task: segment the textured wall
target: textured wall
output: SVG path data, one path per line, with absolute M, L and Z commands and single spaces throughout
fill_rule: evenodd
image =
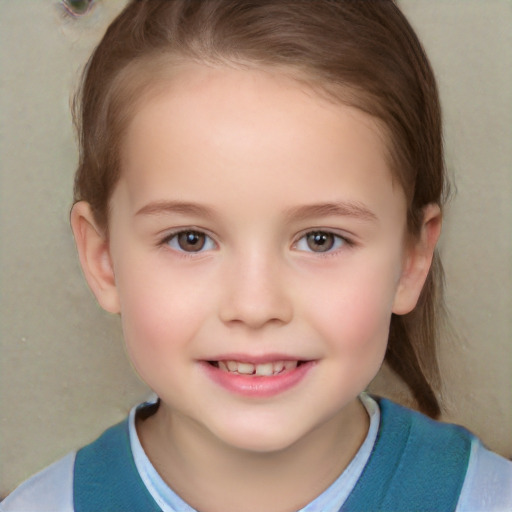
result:
M 131 406 L 146 395 L 146 389 L 133 374 L 124 354 L 117 319 L 100 312 L 81 276 L 68 223 L 76 151 L 69 112 L 69 93 L 77 81 L 78 71 L 107 24 L 123 4 L 124 0 L 101 0 L 89 15 L 77 20 L 65 17 L 56 0 L 0 0 L 0 266 L 0 397 L 0 496 L 13 488 L 20 480 L 76 447 L 90 441 L 106 427 L 123 417 Z M 447 163 L 451 173 L 455 176 L 458 192 L 448 212 L 442 246 L 447 271 L 448 297 L 457 338 L 447 336 L 442 349 L 448 417 L 471 428 L 492 448 L 507 456 L 512 456 L 512 355 L 511 342 L 512 280 L 511 237 L 512 215 L 512 4 L 506 0 L 409 0 L 401 3 L 422 38 L 438 73 L 446 122 Z M 403 388 L 384 370 L 374 387 L 407 401 Z

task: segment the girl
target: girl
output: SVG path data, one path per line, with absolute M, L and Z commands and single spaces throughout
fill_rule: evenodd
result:
M 487 450 L 468 430 L 430 420 L 439 415 L 435 342 L 440 304 L 441 268 L 435 248 L 440 231 L 445 184 L 439 104 L 434 76 L 415 34 L 393 1 L 289 0 L 148 0 L 130 2 L 110 27 L 88 64 L 76 108 L 81 150 L 71 221 L 84 274 L 103 309 L 121 315 L 127 349 L 136 371 L 159 398 L 133 409 L 128 419 L 25 483 L 2 504 L 2 510 L 102 511 L 199 511 L 204 512 L 402 510 L 506 510 L 512 507 L 512 464 Z M 410 388 L 423 414 L 363 393 L 385 359 Z

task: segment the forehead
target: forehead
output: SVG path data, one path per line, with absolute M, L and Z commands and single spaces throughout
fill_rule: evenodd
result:
M 343 195 L 339 176 L 344 176 L 343 187 L 357 196 L 357 190 L 380 181 L 380 186 L 389 189 L 390 194 L 400 196 L 399 186 L 395 188 L 387 162 L 385 138 L 378 124 L 373 118 L 354 108 L 332 102 L 316 93 L 309 87 L 286 74 L 273 71 L 239 69 L 191 64 L 183 67 L 172 78 L 156 88 L 140 102 L 126 132 L 121 152 L 121 179 L 129 191 L 134 208 L 168 190 L 188 201 L 196 199 L 185 195 L 192 193 L 211 192 L 224 186 L 239 195 L 244 191 L 258 192 L 283 203 L 292 194 L 297 201 L 313 200 L 329 189 Z

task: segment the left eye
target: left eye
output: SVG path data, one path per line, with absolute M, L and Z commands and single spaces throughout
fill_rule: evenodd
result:
M 190 230 L 186 230 L 174 234 L 168 237 L 165 241 L 166 244 L 173 249 L 180 252 L 195 253 L 211 250 L 215 248 L 215 242 L 207 235 L 200 231 Z
M 303 251 L 321 253 L 329 252 L 337 249 L 347 242 L 343 237 L 327 231 L 312 231 L 301 237 L 295 245 L 296 249 Z

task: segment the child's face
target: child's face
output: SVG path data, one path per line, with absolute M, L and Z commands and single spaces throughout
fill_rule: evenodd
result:
M 175 425 L 199 425 L 199 431 L 231 446 L 257 451 L 278 450 L 291 445 L 316 429 L 341 420 L 377 372 L 385 355 L 391 312 L 404 312 L 413 306 L 404 279 L 409 254 L 405 248 L 406 206 L 401 187 L 393 179 L 386 163 L 383 139 L 374 122 L 360 111 L 344 106 L 336 106 L 302 89 L 290 79 L 261 72 L 191 66 L 184 68 L 164 92 L 145 101 L 130 124 L 122 151 L 122 175 L 112 197 L 107 266 L 112 264 L 112 284 L 96 294 L 111 311 L 120 311 L 128 352 L 138 373 L 161 398 L 163 410 L 172 413 Z M 254 370 L 264 376 L 243 375 Z

